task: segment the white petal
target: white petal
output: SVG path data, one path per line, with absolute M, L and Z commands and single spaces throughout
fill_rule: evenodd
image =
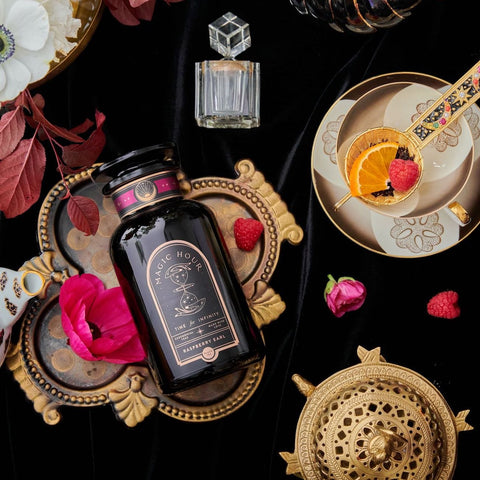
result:
M 55 49 L 63 54 L 66 54 L 75 47 L 76 43 L 72 43 L 67 39 L 73 39 L 77 37 L 81 24 L 81 20 L 78 18 L 73 18 L 73 6 L 71 0 L 48 0 L 39 2 L 45 7 L 49 17 L 50 31 L 55 32 Z
M 0 3 L 0 24 L 5 24 L 5 19 L 8 12 L 13 4 L 16 0 L 1 0 Z
M 6 16 L 5 21 L 6 27 L 11 31 L 14 36 L 16 44 L 24 48 L 35 51 L 41 49 L 44 45 L 48 37 L 50 25 L 47 10 L 35 0 L 20 0 L 13 4 Z
M 20 47 L 16 49 L 15 59 L 24 64 L 26 68 L 30 71 L 31 77 L 29 83 L 31 83 L 41 79 L 47 74 L 50 68 L 50 62 L 55 58 L 54 37 L 53 33 L 51 33 L 45 45 L 41 50 L 34 52 L 24 49 Z
M 30 81 L 31 77 L 29 70 L 23 64 L 12 57 L 8 61 L 3 63 L 3 68 L 6 75 L 6 85 L 0 92 L 0 102 L 12 100 L 16 98 L 26 87 Z
M 0 64 L 0 92 L 5 87 L 6 81 L 6 74 L 3 68 L 2 64 Z

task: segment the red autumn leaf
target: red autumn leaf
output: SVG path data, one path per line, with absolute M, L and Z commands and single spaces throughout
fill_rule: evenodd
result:
M 27 211 L 39 198 L 45 169 L 46 161 L 45 149 L 41 143 L 34 138 L 26 139 L 20 141 L 17 148 L 8 156 L 0 161 L 0 211 L 3 211 L 6 218 L 13 218 Z
M 138 25 L 142 19 L 148 21 L 152 18 L 155 6 L 155 0 L 149 0 L 135 8 L 131 4 L 128 0 L 104 0 L 112 15 L 121 23 L 125 25 L 132 26 Z
M 23 136 L 25 129 L 25 117 L 21 107 L 16 107 L 15 110 L 9 111 L 2 115 L 0 119 L 0 159 L 1 159 L 11 154 L 15 149 Z
M 65 174 L 74 173 L 76 170 L 90 167 L 95 163 L 104 147 L 106 142 L 105 135 L 102 129 L 103 124 L 105 120 L 105 116 L 103 113 L 96 111 L 96 122 L 97 126 L 88 139 L 80 144 L 69 145 L 62 147 L 62 159 L 65 166 L 61 168 Z
M 67 211 L 68 215 L 74 227 L 81 231 L 87 235 L 95 235 L 98 229 L 99 223 L 99 212 L 97 204 L 90 198 L 78 195 L 68 198 Z
M 94 125 L 94 124 L 90 119 L 86 119 L 83 123 L 71 129 L 70 128 L 70 132 L 77 133 L 75 134 L 80 134 L 84 133 Z
M 35 104 L 42 112 L 43 114 L 43 109 L 45 108 L 45 104 L 46 104 L 44 97 L 40 94 L 36 93 L 32 98 L 31 96 L 32 100 Z
M 10 103 L 13 103 L 15 107 L 19 106 L 24 108 L 28 108 L 28 106 L 26 98 L 27 94 L 27 90 L 24 90 Z
M 135 8 L 136 17 L 142 20 L 150 21 L 152 19 L 155 7 L 155 0 L 150 0 Z
M 28 103 L 32 112 L 32 116 L 33 120 L 42 126 L 46 130 L 52 134 L 52 135 L 61 137 L 72 142 L 78 143 L 83 142 L 83 138 L 72 132 L 62 127 L 57 126 L 48 121 L 45 117 L 41 108 L 37 104 L 38 99 L 32 99 L 31 96 Z
M 132 8 L 136 8 L 140 6 L 149 1 L 150 0 L 129 0 L 130 5 Z M 154 3 L 156 2 L 151 2 Z

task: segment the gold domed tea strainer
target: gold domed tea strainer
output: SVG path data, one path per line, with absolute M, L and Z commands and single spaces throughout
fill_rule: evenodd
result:
M 407 148 L 419 165 L 420 173 L 414 186 L 406 192 L 389 191 L 389 195 L 373 194 L 362 195 L 360 198 L 368 204 L 377 205 L 388 205 L 395 204 L 407 198 L 418 186 L 422 178 L 423 168 L 423 161 L 421 150 L 456 119 L 480 97 L 480 61 L 472 67 L 453 85 L 444 93 L 416 120 L 403 132 L 391 127 L 385 126 L 372 128 L 356 136 L 348 148 L 344 158 L 339 158 L 339 167 L 346 182 L 349 186 L 350 172 L 355 161 L 359 155 L 371 146 L 381 142 L 392 141 L 397 142 L 401 146 Z M 336 212 L 344 203 L 352 197 L 351 190 L 332 207 Z
M 298 388 L 307 398 L 297 425 L 294 453 L 280 452 L 281 457 L 287 462 L 287 473 L 308 480 L 451 480 L 456 465 L 458 432 L 473 429 L 466 421 L 468 411 L 462 411 L 455 417 L 439 391 L 426 379 L 412 370 L 386 362 L 380 353 L 380 348 L 369 351 L 359 346 L 358 353 L 361 363 L 336 373 L 316 387 L 297 374 L 292 377 Z

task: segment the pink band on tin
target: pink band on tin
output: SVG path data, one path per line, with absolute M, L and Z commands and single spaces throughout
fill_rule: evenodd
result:
M 133 204 L 137 201 L 134 194 L 134 190 L 132 189 L 120 195 L 114 199 L 114 204 L 117 211 L 120 211 L 129 206 Z
M 120 217 L 133 212 L 145 205 L 150 205 L 169 197 L 173 194 L 180 194 L 179 185 L 178 180 L 175 173 L 169 172 L 163 172 L 139 179 L 139 181 L 131 183 L 113 194 L 112 197 L 115 207 Z M 141 189 L 137 192 L 137 188 Z

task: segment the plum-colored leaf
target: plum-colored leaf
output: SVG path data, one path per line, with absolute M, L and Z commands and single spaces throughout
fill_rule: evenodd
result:
M 95 235 L 98 229 L 99 223 L 99 212 L 97 204 L 90 198 L 78 195 L 68 198 L 67 211 L 68 215 L 74 227 L 81 231 L 87 235 Z
M 20 141 L 16 149 L 8 156 L 0 161 L 0 211 L 3 211 L 6 218 L 13 218 L 27 211 L 38 199 L 40 195 L 42 182 L 45 170 L 46 160 L 45 150 L 42 144 L 34 137 L 30 139 L 24 139 Z
M 16 107 L 14 110 L 4 113 L 0 119 L 0 159 L 1 159 L 9 155 L 14 151 L 24 134 L 25 130 L 25 116 L 21 107 Z
M 62 167 L 63 172 L 67 174 L 74 173 L 80 169 L 88 168 L 96 162 L 106 143 L 105 135 L 102 129 L 105 120 L 105 116 L 103 113 L 96 111 L 96 128 L 92 133 L 87 140 L 80 144 L 69 145 L 62 147 L 62 160 L 64 164 Z
M 62 127 L 56 126 L 46 119 L 41 108 L 38 105 L 35 99 L 30 99 L 29 104 L 30 108 L 32 112 L 32 117 L 34 121 L 41 125 L 43 129 L 47 131 L 54 136 L 58 136 L 63 138 L 72 142 L 78 143 L 83 142 L 83 138 L 76 134 Z

